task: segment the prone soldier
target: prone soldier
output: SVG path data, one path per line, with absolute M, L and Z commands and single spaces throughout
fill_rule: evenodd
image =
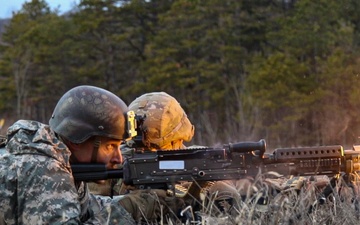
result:
M 122 156 L 119 148 L 122 140 L 129 138 L 125 128 L 127 121 L 126 115 L 128 108 L 124 102 L 114 94 L 104 89 L 92 86 L 84 85 L 73 88 L 66 92 L 58 101 L 48 125 L 36 121 L 26 120 L 19 120 L 8 128 L 6 141 L 0 152 L 0 224 L 135 224 L 135 218 L 131 208 L 123 208 L 123 202 L 129 202 L 150 221 L 159 219 L 160 213 L 166 213 L 168 208 L 163 206 L 169 203 L 166 198 L 166 192 L 159 190 L 130 193 L 126 199 L 115 199 L 91 194 L 88 189 L 87 182 L 74 181 L 70 163 L 100 163 L 105 164 L 109 170 L 122 162 Z

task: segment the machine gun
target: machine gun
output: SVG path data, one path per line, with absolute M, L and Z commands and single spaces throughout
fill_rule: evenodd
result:
M 280 148 L 276 149 L 271 153 L 266 153 L 266 143 L 264 139 L 257 142 L 241 142 L 233 144 L 226 144 L 219 148 L 197 148 L 174 150 L 159 150 L 154 152 L 140 151 L 134 151 L 130 157 L 126 159 L 122 169 L 106 170 L 105 165 L 83 164 L 73 164 L 72 167 L 74 179 L 80 181 L 91 181 L 118 178 L 122 178 L 125 184 L 134 186 L 139 189 L 172 189 L 175 183 L 182 181 L 214 181 L 221 180 L 240 179 L 246 177 L 256 177 L 259 173 L 276 172 L 285 176 L 291 175 L 298 176 L 303 176 L 324 175 L 333 176 L 341 174 L 352 175 L 360 170 L 360 151 L 356 150 L 344 150 L 341 145 L 289 148 Z

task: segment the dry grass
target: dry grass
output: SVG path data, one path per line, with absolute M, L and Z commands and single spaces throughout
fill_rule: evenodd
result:
M 359 224 L 359 214 L 357 198 L 352 189 L 345 184 L 341 179 L 339 181 L 323 204 L 317 204 L 325 188 L 323 179 L 321 182 L 316 181 L 303 181 L 301 186 L 291 185 L 285 186 L 281 191 L 276 194 L 273 193 L 274 189 L 273 181 L 259 179 L 254 181 L 253 185 L 257 191 L 243 199 L 235 203 L 233 208 L 222 214 L 217 207 L 215 201 L 211 200 L 204 204 L 201 210 L 197 212 L 200 217 L 199 221 L 189 221 L 181 224 L 200 224 L 213 225 L 217 224 L 230 225 L 236 224 L 239 225 L 273 225 L 293 225 L 297 224 L 312 225 L 324 224 L 333 225 L 340 224 L 342 225 Z M 359 190 L 359 185 L 355 185 L 355 190 Z M 266 204 L 257 203 L 260 201 L 264 203 L 265 198 Z M 207 209 L 212 208 L 212 210 Z
M 197 199 L 198 207 L 194 208 L 190 206 L 185 210 L 189 216 L 187 221 L 176 219 L 172 216 L 165 216 L 165 220 L 154 224 L 186 224 L 213 225 L 217 224 L 226 225 L 231 225 L 235 224 L 240 225 L 295 225 L 299 224 L 304 225 L 316 225 L 320 224 L 333 225 L 342 225 L 359 224 L 359 206 L 358 199 L 357 193 L 359 189 L 359 183 L 355 184 L 353 189 L 348 186 L 342 179 L 339 179 L 331 194 L 325 199 L 324 204 L 316 204 L 319 200 L 324 189 L 328 185 L 329 180 L 313 181 L 306 180 L 293 184 L 287 184 L 288 180 L 280 179 L 266 179 L 262 177 L 252 180 L 252 186 L 247 189 L 247 196 L 242 195 L 242 197 L 235 200 L 232 207 L 228 205 L 228 209 L 223 213 L 219 208 L 220 205 L 227 209 L 226 204 L 219 204 L 218 197 L 221 193 L 217 192 L 210 194 L 208 193 L 202 201 Z M 244 194 L 244 190 L 239 191 L 239 184 L 233 188 Z

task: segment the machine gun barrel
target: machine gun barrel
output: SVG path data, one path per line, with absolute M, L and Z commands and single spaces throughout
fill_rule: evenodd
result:
M 75 180 L 91 181 L 118 178 L 122 178 L 125 184 L 133 185 L 140 189 L 149 188 L 158 188 L 165 189 L 170 187 L 175 183 L 181 181 L 210 181 L 234 179 L 240 179 L 248 176 L 253 177 L 257 176 L 259 173 L 276 172 L 284 176 L 292 175 L 297 176 L 325 175 L 332 176 L 343 173 L 348 174 L 360 172 L 360 151 L 356 150 L 348 150 L 344 151 L 341 145 L 307 147 L 287 148 L 280 148 L 276 149 L 271 153 L 265 153 L 266 147 L 265 139 L 257 142 L 241 142 L 233 144 L 226 144 L 222 147 L 218 148 L 212 148 L 206 147 L 175 150 L 160 150 L 153 152 L 134 152 L 132 156 L 126 159 L 122 169 L 110 170 L 106 169 L 105 165 L 89 164 L 73 164 L 72 169 Z

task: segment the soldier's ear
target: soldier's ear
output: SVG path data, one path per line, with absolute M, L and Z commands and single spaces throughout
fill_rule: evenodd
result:
M 88 140 L 82 143 L 77 143 L 69 142 L 66 144 L 71 152 L 71 161 L 74 162 L 91 162 L 94 149 L 94 145 L 93 141 L 88 141 Z
M 66 143 L 67 147 L 71 150 L 70 151 L 74 152 L 72 151 L 77 151 L 82 147 L 79 147 L 83 145 L 79 144 L 78 144 L 68 141 Z

